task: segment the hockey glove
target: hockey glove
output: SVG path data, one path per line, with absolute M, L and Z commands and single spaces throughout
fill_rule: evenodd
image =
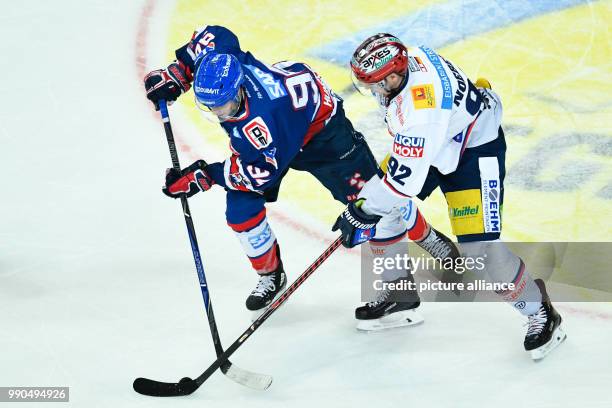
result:
M 190 197 L 201 191 L 207 191 L 211 186 L 215 184 L 214 180 L 210 177 L 206 170 L 208 164 L 203 160 L 198 160 L 191 165 L 180 172 L 172 168 L 167 170 L 166 177 L 166 184 L 162 189 L 163 193 L 172 198 L 178 198 L 184 195 Z
M 365 200 L 361 199 L 349 203 L 341 215 L 337 219 L 331 231 L 341 230 L 342 236 L 342 245 L 348 248 L 350 248 L 368 241 L 375 235 L 375 228 L 376 224 L 382 217 L 378 215 L 371 214 L 367 214 L 360 208 Z
M 147 98 L 154 103 L 156 110 L 159 110 L 158 102 L 163 99 L 167 101 L 169 105 L 179 97 L 183 93 L 187 92 L 191 87 L 190 83 L 193 78 L 188 67 L 181 63 L 175 61 L 165 69 L 155 70 L 146 75 L 144 79 L 144 83 L 147 94 Z

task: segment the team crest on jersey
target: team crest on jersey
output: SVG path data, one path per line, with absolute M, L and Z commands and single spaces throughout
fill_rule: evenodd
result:
M 413 102 L 415 109 L 420 109 L 435 108 L 435 97 L 433 84 L 425 84 L 411 87 L 411 91 Z
M 259 116 L 253 119 L 245 125 L 242 129 L 250 143 L 257 149 L 260 150 L 265 148 L 270 145 L 272 141 L 272 137 L 270 132 L 262 118 Z
M 410 56 L 409 54 L 408 58 L 409 68 L 410 72 L 427 72 L 427 69 L 420 58 L 416 56 Z
M 399 156 L 409 158 L 420 158 L 423 156 L 424 146 L 425 139 L 420 137 L 413 137 L 397 134 L 394 139 L 393 153 Z

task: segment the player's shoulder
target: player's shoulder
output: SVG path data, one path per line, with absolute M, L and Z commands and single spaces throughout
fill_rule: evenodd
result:
M 275 109 L 275 105 L 279 104 L 283 98 L 287 96 L 287 92 L 283 82 L 283 77 L 269 66 L 257 60 L 248 52 L 247 57 L 242 63 L 243 70 L 245 78 L 244 86 L 253 102 L 254 108 L 258 109 L 271 111 Z
M 213 50 L 226 53 L 237 54 L 241 53 L 240 44 L 238 38 L 229 28 L 218 25 L 205 25 L 195 30 L 190 41 L 191 45 L 191 49 L 194 53 L 194 57 L 201 54 L 203 52 L 207 52 Z
M 433 122 L 437 122 L 442 115 L 440 101 L 437 97 L 437 93 L 436 84 L 432 81 L 428 81 L 426 78 L 416 81 L 412 77 L 404 88 L 391 102 L 387 110 L 387 118 L 396 122 L 394 127 L 401 127 L 421 125 Z
M 408 47 L 407 51 L 408 55 L 408 69 L 409 75 L 425 77 L 429 77 L 435 74 L 435 68 L 427 54 L 423 50 L 422 48 Z

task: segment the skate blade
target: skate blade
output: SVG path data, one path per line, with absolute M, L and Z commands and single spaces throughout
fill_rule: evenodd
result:
M 557 347 L 565 340 L 567 336 L 560 326 L 555 330 L 550 341 L 538 348 L 530 351 L 531 357 L 535 362 L 541 360 Z
M 378 331 L 401 327 L 417 325 L 423 322 L 424 320 L 423 316 L 415 310 L 413 309 L 393 313 L 378 319 L 364 320 L 357 320 L 357 324 L 356 326 L 357 330 L 367 332 Z

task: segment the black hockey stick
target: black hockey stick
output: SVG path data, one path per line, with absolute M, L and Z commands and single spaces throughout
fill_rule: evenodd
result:
M 254 321 L 234 342 L 227 350 L 217 357 L 217 360 L 210 366 L 198 377 L 195 380 L 188 377 L 183 378 L 177 383 L 173 383 L 161 382 L 145 378 L 138 378 L 134 381 L 133 386 L 134 390 L 139 393 L 145 395 L 161 397 L 182 396 L 191 394 L 197 390 L 218 368 L 223 366 L 224 362 L 273 314 L 309 276 L 313 274 L 320 265 L 341 245 L 342 237 L 338 237 L 331 245 L 285 290 L 280 295 L 264 312 L 261 316 Z
M 206 279 L 202 263 L 194 226 L 187 199 L 184 195 L 181 199 L 183 211 L 191 246 L 206 311 L 211 334 L 217 356 L 222 355 L 223 350 L 219 336 Z M 245 386 L 261 390 L 267 389 L 272 382 L 272 377 L 264 374 L 250 372 L 234 365 L 227 359 L 221 367 L 221 371 L 230 379 Z M 168 112 L 166 101 L 160 100 L 159 106 L 172 162 L 173 168 L 179 171 L 181 170 Z

